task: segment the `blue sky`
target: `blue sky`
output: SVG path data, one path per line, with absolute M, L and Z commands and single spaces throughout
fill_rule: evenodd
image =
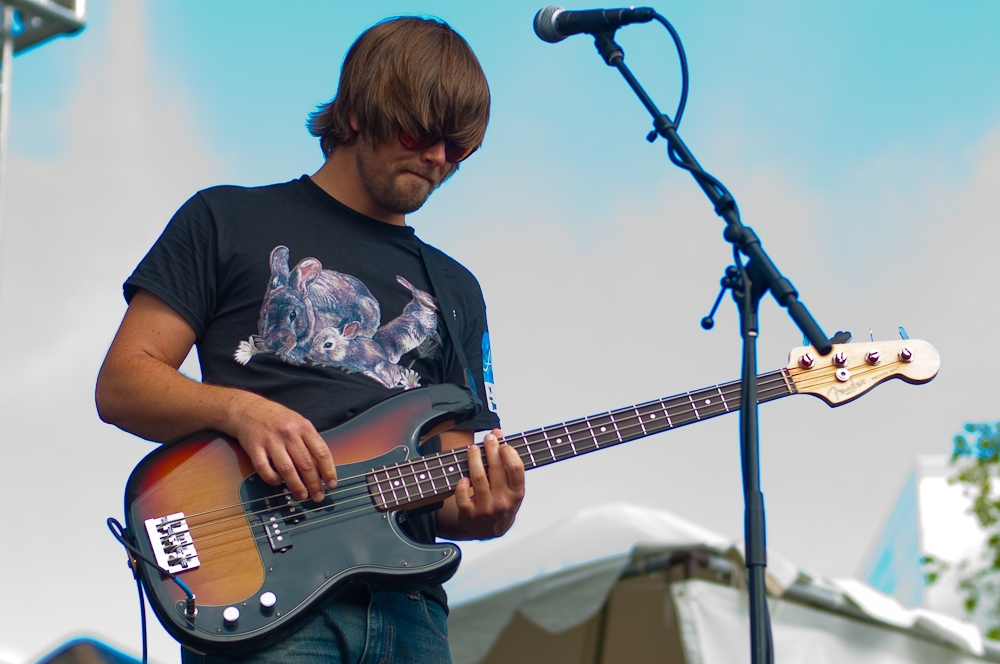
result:
M 614 71 L 602 65 L 587 36 L 578 36 L 554 46 L 539 41 L 529 28 L 535 4 L 514 1 L 497 7 L 457 2 L 298 3 L 279 12 L 263 3 L 221 1 L 210 3 L 183 1 L 150 5 L 146 30 L 154 76 L 186 89 L 201 141 L 223 158 L 238 181 L 248 183 L 276 180 L 320 159 L 313 140 L 301 130 L 306 110 L 332 96 L 344 48 L 362 28 L 387 15 L 425 12 L 445 17 L 475 45 L 494 89 L 494 118 L 486 146 L 502 163 L 520 161 L 526 182 L 546 167 L 543 159 L 517 159 L 527 147 L 570 161 L 621 157 L 620 145 L 648 155 L 641 168 L 621 168 L 605 176 L 632 183 L 640 170 L 663 171 L 661 156 L 640 141 L 648 122 Z M 989 35 L 1000 14 L 995 2 L 969 2 L 943 9 L 935 3 L 887 2 L 805 6 L 789 2 L 685 4 L 665 11 L 680 31 L 690 53 L 693 90 L 683 134 L 705 163 L 720 173 L 725 164 L 712 160 L 706 140 L 724 123 L 727 129 L 753 135 L 753 142 L 735 148 L 750 167 L 783 163 L 805 183 L 840 179 L 866 157 L 894 148 L 935 151 L 947 161 L 947 147 L 972 142 L 990 128 L 1000 99 L 1000 85 L 993 73 L 1000 47 Z M 59 101 L 75 84 L 71 68 L 57 65 L 81 47 L 63 39 L 19 59 L 17 111 L 42 120 L 59 112 Z M 665 32 L 653 23 L 619 32 L 629 62 L 665 110 L 674 110 L 678 67 Z M 23 126 L 13 136 L 15 150 L 41 154 L 57 149 L 59 134 L 46 122 Z M 91 34 L 108 18 L 109 5 L 98 2 L 90 6 Z
M 49 572 L 66 564 L 50 530 L 30 523 L 31 554 L 9 591 L 28 603 L 1 607 L 0 661 L 25 662 L 71 634 L 93 634 L 137 651 L 134 591 L 102 518 L 121 515 L 121 491 L 130 470 L 153 446 L 98 422 L 92 406 L 93 379 L 125 308 L 119 287 L 177 207 L 197 189 L 221 182 L 256 186 L 316 171 L 322 155 L 303 127 L 309 110 L 333 96 L 342 55 L 363 28 L 391 14 L 420 13 L 444 17 L 467 38 L 481 59 L 493 93 L 492 121 L 482 150 L 410 220 L 421 236 L 457 257 L 477 274 L 487 297 L 503 427 L 513 432 L 734 379 L 740 363 L 735 316 L 727 300 L 711 334 L 699 329 L 730 257 L 718 219 L 692 180 L 643 139 L 651 122 L 617 73 L 603 64 L 585 35 L 546 45 L 530 29 L 538 4 L 449 2 L 283 3 L 177 0 L 159 3 L 91 0 L 86 31 L 20 55 L 15 61 L 10 175 L 0 270 L 0 343 L 9 350 L 0 377 L 0 412 L 15 468 L 44 469 L 41 489 L 33 472 L 16 472 L 11 492 L 36 497 L 43 512 L 58 513 L 67 494 L 86 493 L 57 540 L 85 541 L 94 561 L 87 577 L 59 583 Z M 837 411 L 802 396 L 761 408 L 763 487 L 768 507 L 769 545 L 817 575 L 857 574 L 918 454 L 945 454 L 965 421 L 995 420 L 997 360 L 992 350 L 1000 320 L 993 254 L 1000 239 L 1000 77 L 999 4 L 981 2 L 691 3 L 657 7 L 680 30 L 691 65 L 691 93 L 680 133 L 703 165 L 731 188 L 745 217 L 828 333 L 848 328 L 857 340 L 893 338 L 900 324 L 942 351 L 942 374 L 928 386 L 888 385 Z M 666 510 L 735 539 L 743 533 L 736 418 L 723 418 L 529 474 L 529 495 L 511 537 L 522 537 L 583 507 L 617 499 Z M 679 68 L 667 33 L 652 23 L 619 32 L 627 61 L 664 111 L 674 112 Z M 768 299 L 762 308 L 761 371 L 781 367 L 802 336 Z M 32 618 L 55 592 L 68 597 L 65 610 L 43 629 Z M 164 635 L 153 636 L 156 661 L 175 661 L 177 651 Z M 465 547 L 468 557 L 489 549 L 484 544 Z

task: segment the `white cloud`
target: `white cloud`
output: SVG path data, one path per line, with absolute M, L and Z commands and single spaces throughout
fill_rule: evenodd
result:
M 942 372 L 930 385 L 915 387 L 894 381 L 836 412 L 812 398 L 798 397 L 761 407 L 762 473 L 768 512 L 769 544 L 795 562 L 825 575 L 852 575 L 918 453 L 947 452 L 951 437 L 968 420 L 999 418 L 993 386 L 1000 364 L 991 350 L 1000 319 L 993 253 L 999 239 L 1000 204 L 992 193 L 1000 186 L 1000 139 L 994 133 L 964 153 L 935 156 L 945 165 L 913 163 L 913 154 L 901 149 L 874 159 L 885 176 L 854 193 L 822 181 L 808 188 L 780 167 L 756 171 L 729 164 L 733 189 L 747 224 L 757 229 L 766 249 L 827 332 L 852 330 L 856 342 L 866 340 L 871 326 L 876 340 L 897 338 L 897 325 L 936 346 L 942 355 Z M 720 237 L 723 226 L 688 175 L 668 170 L 656 193 L 629 195 L 608 222 L 575 221 L 532 200 L 512 199 L 514 211 L 486 207 L 477 222 L 490 240 L 462 232 L 447 249 L 467 261 L 483 283 L 488 299 L 501 410 L 508 433 L 738 378 L 739 344 L 732 301 L 724 301 L 714 332 L 703 333 L 697 323 L 710 306 L 729 255 Z M 514 535 L 563 518 L 577 509 L 611 500 L 627 500 L 670 511 L 734 538 L 742 536 L 742 501 L 736 416 L 701 424 L 529 474 L 528 497 Z M 761 310 L 760 371 L 783 367 L 789 350 L 800 344 L 801 335 L 768 295 Z M 872 176 L 872 163 L 858 163 L 854 180 Z M 600 186 L 599 174 L 576 185 L 583 190 Z
M 0 342 L 4 348 L 0 401 L 8 491 L 28 514 L 19 518 L 18 536 L 2 552 L 6 591 L 19 600 L 1 608 L 4 637 L 0 641 L 8 659 L 25 662 L 72 635 L 84 633 L 113 640 L 137 654 L 139 647 L 138 605 L 123 551 L 106 530 L 104 518 L 121 515 L 121 496 L 129 470 L 151 446 L 98 421 L 92 397 L 97 370 L 125 309 L 120 286 L 185 197 L 218 179 L 219 164 L 201 148 L 181 90 L 155 85 L 146 47 L 144 2 L 114 2 L 109 24 L 93 23 L 76 39 L 78 58 L 71 63 L 81 84 L 61 112 L 67 142 L 55 157 L 44 160 L 12 153 L 5 223 Z M 177 658 L 176 644 L 157 633 L 154 620 L 153 659 Z

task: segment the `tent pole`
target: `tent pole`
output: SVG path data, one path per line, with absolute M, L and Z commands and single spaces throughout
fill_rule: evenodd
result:
M 10 118 L 14 37 L 13 33 L 14 25 L 14 6 L 4 3 L 3 8 L 2 41 L 2 63 L 0 63 L 0 275 L 2 275 L 3 261 L 3 244 L 4 216 L 6 203 L 8 146 L 10 133 Z
M 603 650 L 605 639 L 605 634 L 607 627 L 607 620 L 610 603 L 610 595 L 605 601 L 598 615 L 597 623 L 595 627 L 596 635 L 593 641 L 594 647 L 590 659 L 591 664 L 602 664 L 603 660 Z

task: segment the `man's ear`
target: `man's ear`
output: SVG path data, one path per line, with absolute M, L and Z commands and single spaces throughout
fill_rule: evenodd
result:
M 360 127 L 357 116 L 354 110 L 352 108 L 349 112 L 349 123 L 352 129 L 356 132 L 360 133 Z

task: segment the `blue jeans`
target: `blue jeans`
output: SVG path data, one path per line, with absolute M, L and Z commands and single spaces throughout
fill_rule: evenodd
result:
M 250 664 L 420 664 L 451 664 L 447 633 L 446 614 L 442 606 L 419 593 L 388 590 L 378 586 L 367 587 L 360 585 L 327 602 L 315 613 L 306 619 L 303 626 L 284 639 L 265 649 L 235 658 L 200 655 L 182 647 L 183 664 L 229 664 L 235 662 Z

